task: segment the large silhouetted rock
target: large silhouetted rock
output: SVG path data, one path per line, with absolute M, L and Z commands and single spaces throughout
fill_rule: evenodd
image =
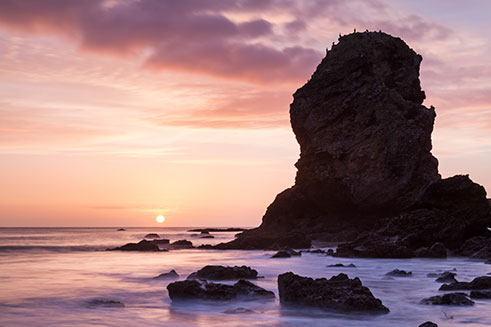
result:
M 260 227 L 244 232 L 232 243 L 235 248 L 246 248 L 256 240 L 272 239 L 300 232 L 311 238 L 327 235 L 323 240 L 341 240 L 338 235 L 345 235 L 348 242 L 359 236 L 363 237 L 359 242 L 343 250 L 348 256 L 387 256 L 391 253 L 398 257 L 446 255 L 445 247 L 454 250 L 470 237 L 484 234 L 488 225 L 490 208 L 484 188 L 462 175 L 442 180 L 438 172 L 438 163 L 431 153 L 431 134 L 435 117 L 435 110 L 422 105 L 425 95 L 420 86 L 419 69 L 422 57 L 406 45 L 405 41 L 380 32 L 364 32 L 342 36 L 326 55 L 308 82 L 294 93 L 290 110 L 291 124 L 300 147 L 300 157 L 296 165 L 298 170 L 294 186 L 280 193 L 267 209 Z M 371 243 L 364 244 L 363 239 Z

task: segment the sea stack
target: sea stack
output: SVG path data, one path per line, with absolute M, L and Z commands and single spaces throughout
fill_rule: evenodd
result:
M 431 135 L 436 114 L 434 108 L 422 105 L 426 95 L 420 86 L 419 71 L 422 58 L 402 40 L 381 32 L 366 32 L 344 35 L 327 53 L 308 82 L 294 93 L 290 111 L 291 124 L 300 148 L 295 185 L 279 194 L 268 208 L 259 227 L 241 234 L 239 238 L 222 248 L 247 248 L 259 238 L 264 245 L 264 237 L 270 240 L 268 246 L 274 247 L 276 241 L 294 233 L 305 235 L 309 239 L 321 238 L 334 241 L 352 241 L 363 233 L 378 233 L 382 238 L 391 233 L 391 240 L 407 248 L 406 256 L 411 256 L 413 250 L 430 247 L 436 242 L 441 242 L 448 248 L 457 248 L 467 238 L 485 233 L 489 220 L 489 206 L 484 188 L 463 175 L 443 180 L 438 172 L 438 161 L 432 154 Z M 412 233 L 412 238 L 404 243 L 400 243 Z M 424 231 L 431 235 L 419 235 Z

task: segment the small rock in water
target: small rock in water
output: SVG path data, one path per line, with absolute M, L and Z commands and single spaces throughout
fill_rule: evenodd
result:
M 491 299 L 491 291 L 487 290 L 488 291 L 485 291 L 474 290 L 470 292 L 470 296 L 471 298 L 480 299 Z
M 279 251 L 270 258 L 287 258 L 293 256 L 300 256 L 302 252 L 298 252 L 291 249 L 284 249 L 286 250 L 281 250 Z
M 491 277 L 489 276 L 482 276 L 476 278 L 470 282 L 456 282 L 448 284 L 443 284 L 440 288 L 439 290 L 474 290 L 491 289 Z
M 352 263 L 348 265 L 345 265 L 341 263 L 336 263 L 338 264 L 333 264 L 326 266 L 329 267 L 341 267 L 354 268 L 357 266 Z
M 345 274 L 340 274 L 328 280 L 324 278 L 315 279 L 299 276 L 289 272 L 278 275 L 278 285 L 280 300 L 281 304 L 290 304 L 311 306 L 329 310 L 336 310 L 350 312 L 388 313 L 389 309 L 382 304 L 381 300 L 375 298 L 368 288 L 363 286 L 361 282 L 358 278 L 351 279 Z
M 158 239 L 161 237 L 158 234 L 154 233 L 150 233 L 146 235 L 143 237 L 146 239 Z
M 215 265 L 208 265 L 195 272 L 194 272 L 187 277 L 188 280 L 193 279 L 227 280 L 242 279 L 257 279 L 258 272 L 254 269 L 247 266 L 234 266 L 234 267 Z
M 254 311 L 246 308 L 240 307 L 233 309 L 225 310 L 224 313 L 229 314 L 239 314 L 250 313 L 254 313 Z
M 158 276 L 154 277 L 154 279 L 177 279 L 179 278 L 179 274 L 173 269 L 172 270 L 166 273 L 163 273 Z
M 125 229 L 124 228 L 121 228 L 117 229 L 117 231 L 125 231 Z
M 169 244 L 169 239 L 153 239 L 151 242 L 155 244 Z
M 467 306 L 475 305 L 473 301 L 469 299 L 465 293 L 449 293 L 441 296 L 434 296 L 426 298 L 421 301 L 422 304 L 443 305 Z
M 94 299 L 88 302 L 89 306 L 96 307 L 106 307 L 121 308 L 126 306 L 121 302 L 119 301 L 110 300 L 98 299 Z
M 438 327 L 438 325 L 430 321 L 428 321 L 424 323 L 420 325 L 418 326 L 420 327 Z
M 221 301 L 237 299 L 245 300 L 264 299 L 274 298 L 275 297 L 273 292 L 266 290 L 248 281 L 242 279 L 233 285 L 229 285 L 216 283 L 211 283 L 201 280 L 187 280 L 170 283 L 167 287 L 171 300 L 177 300 L 196 299 Z
M 113 249 L 108 249 L 106 250 L 112 251 L 116 250 L 123 251 L 161 251 L 158 246 L 158 245 L 153 243 L 152 241 L 143 240 L 137 243 L 129 243 L 120 247 L 112 248 Z
M 199 237 L 205 239 L 209 239 L 216 238 L 212 235 L 202 235 L 204 236 L 201 236 Z
M 399 277 L 408 277 L 412 276 L 412 272 L 407 272 L 403 270 L 395 269 L 394 270 L 385 274 L 386 276 Z
M 193 245 L 191 241 L 183 240 L 179 240 L 170 244 L 171 247 L 175 249 L 182 249 L 189 248 L 193 248 Z
M 458 282 L 455 277 L 457 275 L 454 273 L 446 271 L 439 275 L 439 277 L 435 280 L 436 282 L 447 283 L 454 283 Z

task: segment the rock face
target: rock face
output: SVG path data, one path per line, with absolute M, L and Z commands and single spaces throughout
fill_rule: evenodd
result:
M 437 169 L 438 163 L 431 153 L 431 134 L 435 117 L 435 110 L 422 105 L 425 95 L 420 86 L 419 69 L 422 58 L 400 39 L 380 32 L 364 32 L 342 36 L 326 55 L 308 82 L 294 93 L 294 100 L 290 107 L 291 124 L 300 148 L 300 157 L 296 165 L 298 169 L 294 186 L 280 193 L 266 211 L 261 226 L 243 233 L 228 246 L 246 248 L 252 244 L 263 244 L 262 240 L 300 232 L 313 239 L 317 235 L 350 235 L 345 241 L 354 241 L 353 235 L 364 237 L 351 247 L 346 247 L 338 256 L 414 257 L 445 257 L 447 248 L 454 250 L 470 237 L 485 234 L 490 220 L 490 208 L 484 188 L 461 175 L 442 180 Z M 359 252 L 354 248 L 366 247 Z
M 256 270 L 251 268 L 247 266 L 234 266 L 234 267 L 214 265 L 208 265 L 193 273 L 188 276 L 187 279 L 220 280 L 248 279 L 256 279 L 258 274 Z
M 353 312 L 388 313 L 389 311 L 382 303 L 379 299 L 375 298 L 368 288 L 363 286 L 361 282 L 358 278 L 350 279 L 344 274 L 337 275 L 328 280 L 324 278 L 319 279 L 315 279 L 299 276 L 289 272 L 278 276 L 278 284 L 280 300 L 282 304 L 293 304 L 317 307 L 328 310 L 335 310 Z
M 266 290 L 246 280 L 240 280 L 233 285 L 229 285 L 214 283 L 209 283 L 205 281 L 195 280 L 187 280 L 172 283 L 167 286 L 169 297 L 173 300 L 199 299 L 204 300 L 208 300 L 223 301 L 237 299 L 243 300 L 264 299 L 274 298 L 275 297 L 273 292 Z

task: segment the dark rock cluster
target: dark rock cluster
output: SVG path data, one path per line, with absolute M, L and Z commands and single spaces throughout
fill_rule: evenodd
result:
M 438 172 L 438 163 L 431 153 L 431 137 L 436 109 L 424 107 L 425 93 L 420 89 L 419 70 L 422 57 L 408 47 L 404 41 L 381 32 L 364 32 L 342 36 L 326 55 L 308 82 L 294 93 L 290 111 L 291 124 L 300 147 L 300 157 L 296 165 L 298 169 L 294 186 L 280 193 L 268 208 L 259 227 L 242 233 L 237 239 L 220 248 L 270 248 L 275 245 L 294 248 L 306 247 L 309 239 L 323 238 L 327 241 L 349 241 L 340 247 L 337 256 L 360 257 L 446 257 L 448 249 L 456 252 L 471 237 L 481 236 L 480 244 L 488 244 L 479 255 L 489 258 L 491 243 L 487 230 L 490 220 L 490 208 L 484 188 L 463 175 L 442 179 Z M 306 236 L 291 237 L 295 233 Z
M 379 299 L 375 298 L 368 288 L 363 286 L 361 282 L 358 278 L 350 279 L 344 274 L 337 275 L 328 280 L 324 278 L 315 279 L 299 276 L 289 272 L 278 276 L 278 285 L 280 300 L 282 304 L 288 304 L 310 306 L 330 310 L 357 312 L 384 313 L 388 313 L 389 309 L 385 307 Z
M 232 266 L 234 267 L 215 265 L 208 265 L 189 275 L 186 279 L 219 280 L 249 279 L 257 279 L 258 272 L 254 269 L 247 266 Z

